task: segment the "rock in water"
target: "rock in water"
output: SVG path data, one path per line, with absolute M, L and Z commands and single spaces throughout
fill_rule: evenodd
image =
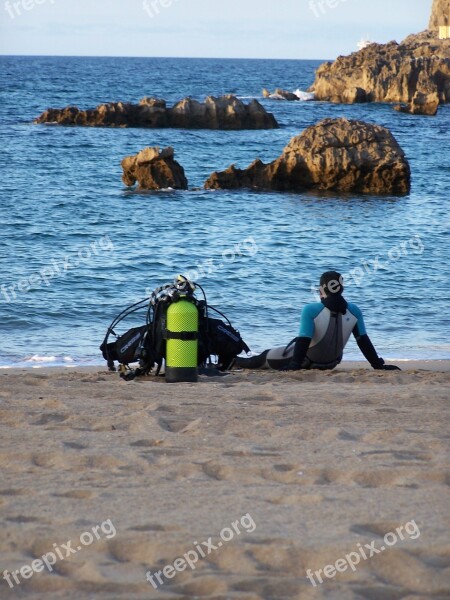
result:
M 142 150 L 137 154 L 133 156 L 128 156 L 123 159 L 121 163 L 123 170 L 122 181 L 128 186 L 132 186 L 138 181 L 138 190 L 157 190 L 170 188 L 175 189 L 187 189 L 188 183 L 183 168 L 178 162 L 174 160 L 174 150 L 170 147 L 164 148 L 161 152 L 157 146 L 149 149 L 149 147 Z
M 272 93 L 264 87 L 262 93 L 263 97 L 266 98 L 277 99 L 279 100 L 298 101 L 299 97 L 295 93 L 285 90 L 281 88 L 276 88 L 274 92 Z
M 339 119 L 326 119 L 308 128 L 300 135 L 292 138 L 280 157 L 267 165 L 256 159 L 246 170 L 236 169 L 233 164 L 226 171 L 213 173 L 205 183 L 205 189 L 231 189 L 244 187 L 258 189 L 300 191 L 311 188 L 358 193 L 385 194 L 404 194 L 410 191 L 410 167 L 403 151 L 389 130 L 380 126 L 341 118 Z
M 204 104 L 187 97 L 169 110 L 169 120 L 171 127 L 188 128 L 199 128 L 232 130 L 253 129 L 269 129 L 279 127 L 273 115 L 267 112 L 257 100 L 253 100 L 247 105 L 233 95 L 226 95 L 218 98 L 211 96 L 207 97 Z
M 262 93 L 263 97 L 266 98 L 276 100 L 299 101 L 308 101 L 314 99 L 314 95 L 303 91 L 299 89 L 294 92 L 291 92 L 280 88 L 276 88 L 272 94 L 267 88 L 263 88 Z
M 169 126 L 166 102 L 162 99 L 149 97 L 145 97 L 140 100 L 139 105 L 140 121 L 143 126 L 158 128 L 164 128 Z M 139 120 L 137 125 L 139 127 Z
M 439 105 L 439 98 L 437 93 L 426 94 L 421 92 L 416 92 L 416 93 L 412 101 L 406 105 L 397 105 L 393 107 L 398 111 L 418 115 L 436 116 Z
M 450 0 L 433 0 L 432 11 L 429 23 L 429 29 L 436 30 L 441 26 L 447 25 L 448 27 L 450 24 Z
M 441 103 L 450 102 L 450 39 L 439 40 L 436 33 L 430 31 L 410 36 L 400 44 L 393 41 L 386 44 L 370 44 L 365 48 L 348 56 L 338 57 L 336 61 L 323 63 L 317 70 L 314 83 L 309 91 L 314 92 L 316 100 L 329 101 L 339 103 L 349 103 L 357 101 L 382 102 L 411 102 L 417 92 L 438 94 Z
M 267 112 L 257 100 L 253 100 L 247 105 L 233 95 L 227 95 L 217 98 L 208 96 L 203 104 L 191 98 L 187 98 L 175 104 L 172 108 L 168 108 L 165 101 L 157 98 L 143 98 L 138 105 L 127 103 L 115 103 L 103 104 L 94 109 L 82 110 L 76 107 L 68 107 L 61 109 L 49 109 L 45 111 L 36 119 L 35 123 L 50 123 L 62 125 L 71 125 L 101 127 L 130 127 L 163 128 L 170 127 L 196 129 L 249 130 L 278 128 L 278 124 L 273 114 Z

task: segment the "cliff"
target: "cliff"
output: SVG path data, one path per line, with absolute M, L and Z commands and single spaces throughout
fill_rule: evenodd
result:
M 371 44 L 365 48 L 348 56 L 340 56 L 336 61 L 324 63 L 317 69 L 315 81 L 310 90 L 315 93 L 315 99 L 340 103 L 365 102 L 411 102 L 417 92 L 438 95 L 440 103 L 450 102 L 450 39 L 439 40 L 433 32 L 429 31 L 407 37 L 400 45 L 394 41 L 384 44 Z
M 408 36 L 400 45 L 395 40 L 385 44 L 372 43 L 365 48 L 348 56 L 340 56 L 333 62 L 327 62 L 321 65 L 316 72 L 315 81 L 309 91 L 314 92 L 316 100 L 329 101 L 339 103 L 370 102 L 390 102 L 415 103 L 417 99 L 425 97 L 434 98 L 440 103 L 450 102 L 450 39 L 438 39 L 438 26 L 449 24 L 449 12 L 450 0 L 434 0 L 429 25 L 429 30 Z
M 444 25 L 450 25 L 449 14 L 450 16 L 450 0 L 433 0 L 432 11 L 430 18 L 429 24 L 428 26 L 430 30 L 437 30 L 439 26 Z

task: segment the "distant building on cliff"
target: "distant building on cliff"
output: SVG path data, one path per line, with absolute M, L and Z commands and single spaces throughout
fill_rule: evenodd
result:
M 439 39 L 450 39 L 450 26 L 448 25 L 440 25 L 439 28 Z

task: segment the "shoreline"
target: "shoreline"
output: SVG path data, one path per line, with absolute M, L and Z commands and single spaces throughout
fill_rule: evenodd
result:
M 41 366 L 37 363 L 29 366 L 0 365 L 0 374 L 11 371 L 18 372 L 27 372 L 39 370 L 39 372 L 51 374 L 64 373 L 69 371 L 82 373 L 96 373 L 99 371 L 118 375 L 117 372 L 109 372 L 105 364 L 88 365 L 84 366 L 75 364 L 59 365 L 49 365 Z M 434 372 L 450 372 L 450 359 L 386 359 L 386 364 L 395 364 L 407 372 L 420 370 Z M 343 360 L 336 368 L 331 371 L 309 370 L 301 370 L 302 373 L 314 372 L 315 373 L 329 373 L 341 371 L 345 371 L 364 370 L 377 372 L 365 361 Z M 234 369 L 229 373 L 236 374 L 242 372 L 240 369 Z M 261 372 L 270 372 L 277 373 L 275 370 L 267 371 L 261 370 Z M 260 370 L 248 370 L 248 372 L 257 372 Z

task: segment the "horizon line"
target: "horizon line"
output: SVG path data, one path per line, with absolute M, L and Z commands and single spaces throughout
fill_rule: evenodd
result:
M 258 57 L 241 57 L 187 56 L 138 56 L 102 55 L 64 54 L 66 55 L 54 54 L 8 54 L 0 52 L 0 57 L 19 57 L 52 58 L 103 58 L 146 59 L 159 59 L 204 60 L 252 60 L 295 61 L 312 61 L 316 62 L 323 61 L 331 61 L 336 59 L 324 58 L 280 58 Z

